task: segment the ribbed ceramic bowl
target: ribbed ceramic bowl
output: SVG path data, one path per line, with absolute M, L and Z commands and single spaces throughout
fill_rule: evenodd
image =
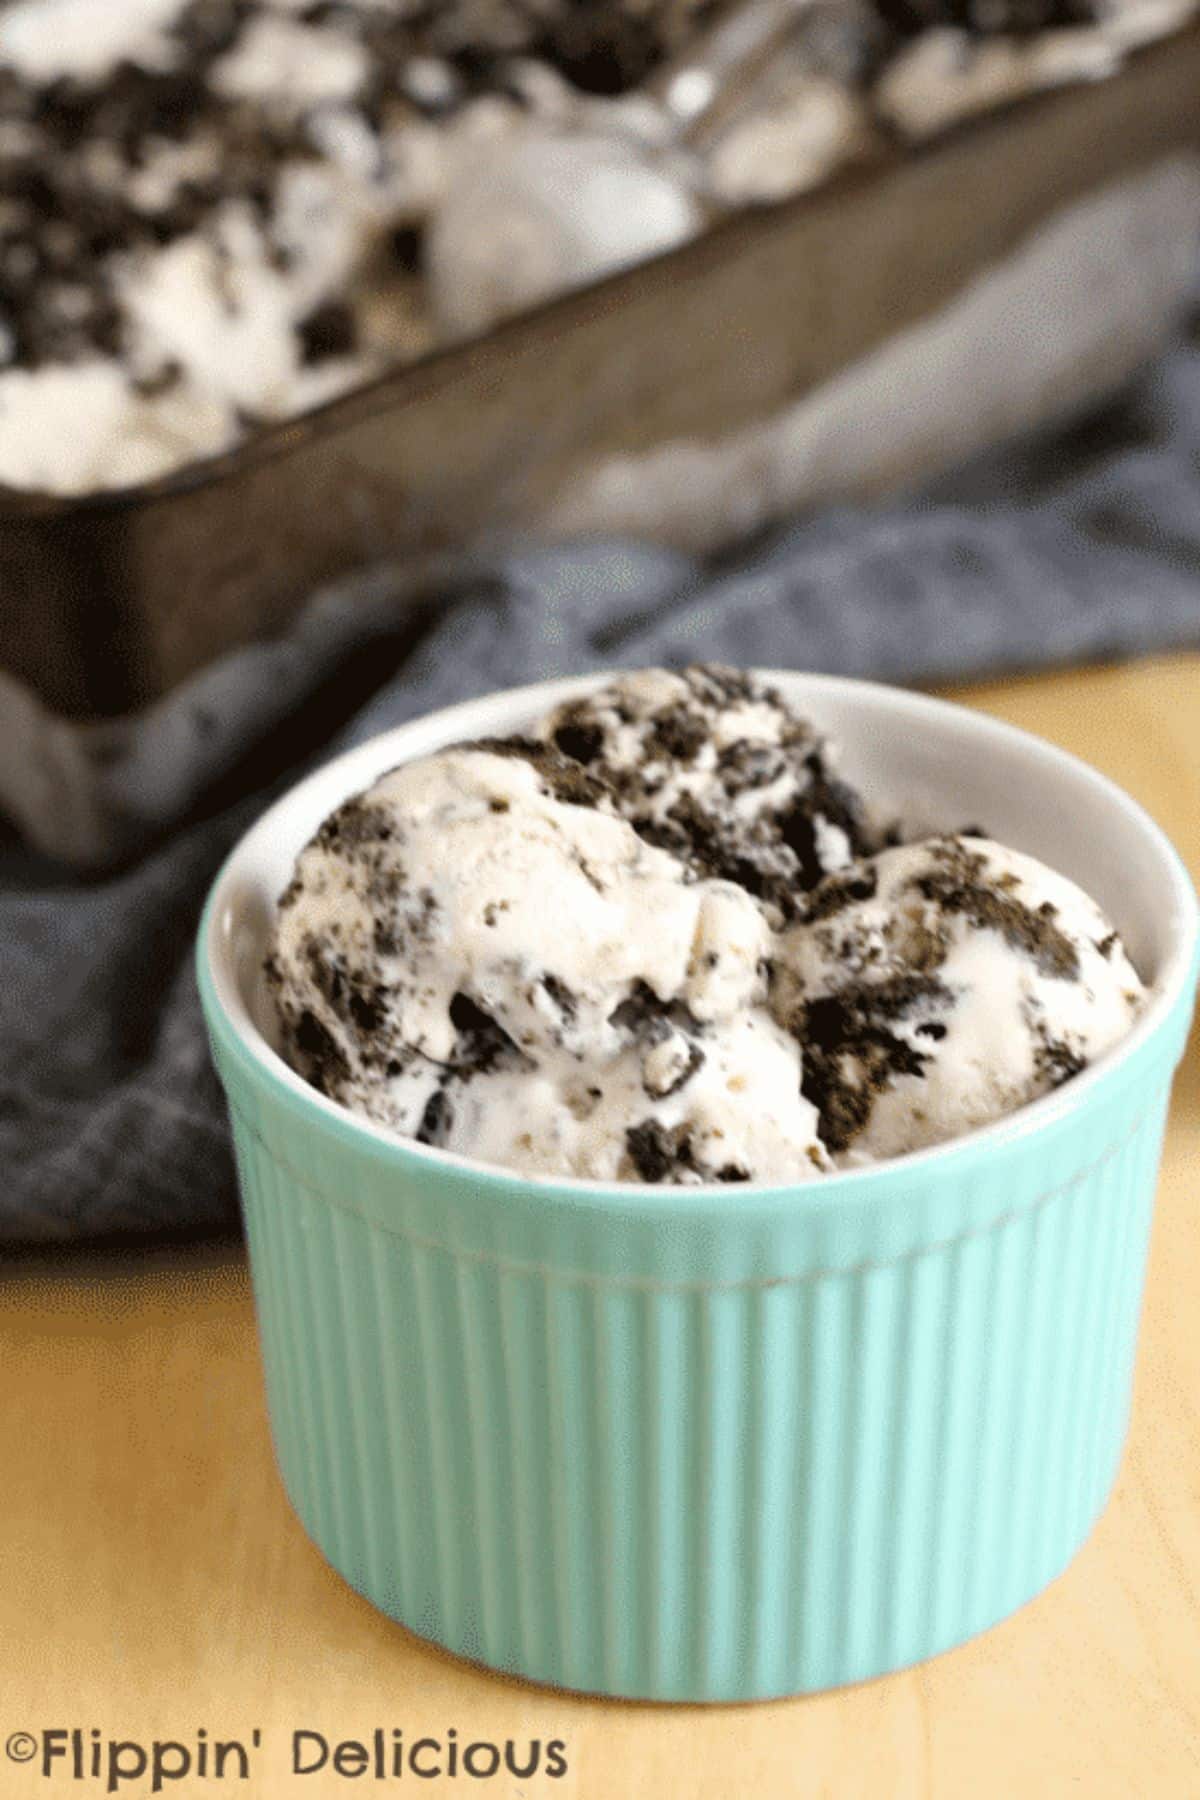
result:
M 1118 925 L 1153 998 L 1119 1051 L 1013 1118 L 951 1145 L 799 1186 L 682 1189 L 525 1179 L 396 1139 L 325 1100 L 288 1069 L 269 1044 L 259 972 L 271 910 L 299 849 L 334 805 L 391 766 L 447 742 L 512 730 L 589 681 L 550 684 L 462 706 L 388 733 L 322 768 L 271 809 L 241 842 L 216 882 L 203 923 L 198 961 L 204 1006 L 233 1121 L 275 1445 L 286 1488 L 310 1537 L 353 1586 L 418 1634 L 500 1669 L 581 1690 L 665 1700 L 739 1700 L 812 1690 L 873 1676 L 955 1645 L 1035 1595 L 1076 1553 L 1108 1497 L 1125 1438 L 1146 1250 L 1169 1086 L 1185 1041 L 1196 980 L 1197 906 L 1185 870 L 1152 820 L 1105 778 L 1040 741 L 958 707 L 867 683 L 774 673 L 795 705 L 839 738 L 846 771 L 914 826 L 983 821 L 992 834 L 1055 865 L 1095 895 Z

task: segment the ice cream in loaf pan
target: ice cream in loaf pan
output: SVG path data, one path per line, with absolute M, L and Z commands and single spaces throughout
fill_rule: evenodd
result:
M 836 750 L 774 691 L 742 671 L 698 666 L 627 674 L 541 720 L 528 735 L 453 746 L 393 770 L 332 814 L 301 854 L 277 912 L 267 969 L 286 1060 L 326 1096 L 407 1137 L 523 1173 L 680 1184 L 801 1181 L 942 1142 L 1003 1116 L 1072 1077 L 1125 1035 L 1144 995 L 1112 924 L 1075 884 L 1031 858 L 977 836 L 952 835 L 898 845 L 837 766 Z
M 793 13 L 762 0 L 547 0 L 103 0 L 8 0 L 0 19 L 0 484 L 67 495 L 137 485 L 227 449 L 261 426 L 297 415 L 443 344 L 674 247 L 729 212 L 819 186 L 843 166 L 882 156 L 891 142 L 931 138 L 962 117 L 1046 88 L 1110 75 L 1132 49 L 1183 24 L 1196 0 L 1002 0 L 998 3 L 826 0 Z M 750 88 L 732 49 L 747 33 L 783 32 Z

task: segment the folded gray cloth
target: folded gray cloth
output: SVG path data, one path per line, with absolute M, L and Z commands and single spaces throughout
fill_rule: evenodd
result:
M 192 942 L 204 891 L 225 851 L 271 796 L 317 758 L 432 708 L 504 685 L 603 666 L 705 658 L 925 682 L 1200 643 L 1200 345 L 1194 337 L 1166 358 L 1116 407 L 1057 438 L 992 457 L 908 504 L 828 514 L 799 524 L 714 569 L 644 546 L 611 543 L 510 551 L 485 565 L 422 570 L 414 616 L 414 575 L 383 570 L 317 598 L 290 636 L 236 653 L 140 720 L 106 728 L 104 819 L 120 823 L 121 866 L 83 876 L 29 846 L 56 842 L 50 819 L 29 816 L 0 848 L 0 1232 L 11 1240 L 198 1231 L 231 1225 L 237 1208 L 222 1104 L 207 1059 L 191 967 Z

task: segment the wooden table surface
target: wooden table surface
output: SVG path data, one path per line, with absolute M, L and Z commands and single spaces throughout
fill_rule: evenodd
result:
M 1178 1082 L 1155 1223 L 1130 1441 L 1112 1502 L 1077 1561 L 1037 1601 L 980 1639 L 914 1670 L 820 1697 L 732 1708 L 672 1708 L 598 1701 L 531 1687 L 457 1662 L 384 1619 L 328 1569 L 291 1514 L 271 1461 L 246 1268 L 239 1245 L 149 1254 L 7 1259 L 0 1294 L 3 1385 L 0 1395 L 0 1739 L 71 1726 L 126 1740 L 246 1740 L 251 1778 L 168 1781 L 166 1794 L 279 1796 L 417 1792 L 732 1800 L 793 1795 L 890 1800 L 1080 1795 L 1089 1800 L 1200 1798 L 1200 1228 L 1200 1060 L 1194 1043 Z M 1055 740 L 1106 770 L 1147 804 L 1200 875 L 1200 656 L 975 687 L 960 697 Z M 321 1731 L 331 1744 L 381 1729 L 444 1739 L 452 1726 L 460 1739 L 563 1739 L 568 1767 L 564 1778 L 389 1780 L 291 1772 L 292 1732 Z M 15 1762 L 0 1748 L 0 1796 L 84 1796 L 105 1786 Z M 135 1797 L 152 1792 L 148 1776 L 116 1790 Z

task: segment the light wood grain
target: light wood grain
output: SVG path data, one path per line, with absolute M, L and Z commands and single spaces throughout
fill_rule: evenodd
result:
M 238 1246 L 141 1257 L 94 1254 L 64 1261 L 9 1259 L 0 1291 L 2 1526 L 0 1533 L 0 1740 L 14 1730 L 76 1725 L 137 1738 L 264 1735 L 251 1784 L 177 1782 L 176 1795 L 328 1796 L 355 1793 L 558 1794 L 584 1800 L 664 1795 L 699 1800 L 789 1796 L 906 1800 L 1079 1795 L 1089 1800 L 1193 1800 L 1200 1795 L 1200 1262 L 1200 1061 L 1194 1043 L 1177 1088 L 1154 1234 L 1131 1439 L 1113 1499 L 1085 1550 L 1062 1578 L 1018 1616 L 965 1647 L 913 1671 L 815 1699 L 724 1709 L 636 1707 L 537 1690 L 458 1663 L 385 1621 L 329 1571 L 290 1513 L 272 1465 L 246 1273 Z M 960 697 L 1062 743 L 1109 772 L 1149 806 L 1200 876 L 1200 656 L 991 685 Z M 290 1732 L 310 1726 L 337 1738 L 365 1735 L 376 1726 L 441 1737 L 452 1724 L 463 1737 L 565 1739 L 570 1771 L 565 1779 L 387 1783 L 290 1774 Z M 0 1754 L 0 1795 L 81 1796 L 101 1789 L 11 1766 Z

